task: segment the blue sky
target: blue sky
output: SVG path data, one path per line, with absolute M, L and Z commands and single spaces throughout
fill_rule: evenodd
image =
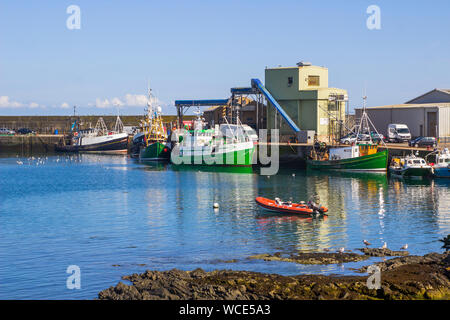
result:
M 142 95 L 146 95 L 148 79 L 166 114 L 175 114 L 174 99 L 228 98 L 230 87 L 250 85 L 250 78 L 257 77 L 264 80 L 264 67 L 291 66 L 301 60 L 329 68 L 329 86 L 348 89 L 351 108 L 361 104 L 364 87 L 367 93 L 369 106 L 402 103 L 434 88 L 450 88 L 450 18 L 450 4 L 449 0 L 428 2 L 424 1 L 266 1 L 262 0 L 232 1 L 111 1 L 59 0 L 49 1 L 1 0 L 0 5 L 0 115 L 59 115 L 72 114 L 74 104 L 80 114 L 117 114 L 113 101 L 120 101 L 120 114 L 143 114 Z M 81 8 L 81 30 L 70 30 L 66 27 L 67 7 L 73 4 Z M 367 7 L 373 4 L 381 8 L 381 30 L 370 30 L 366 27 Z

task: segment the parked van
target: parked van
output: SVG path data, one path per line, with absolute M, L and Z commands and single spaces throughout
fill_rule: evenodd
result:
M 389 124 L 388 127 L 388 133 L 387 138 L 389 142 L 406 142 L 411 140 L 411 134 L 409 128 L 404 124 Z

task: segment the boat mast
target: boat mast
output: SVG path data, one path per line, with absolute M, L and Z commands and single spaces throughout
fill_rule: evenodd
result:
M 119 105 L 120 104 L 116 103 L 117 111 L 117 117 L 116 122 L 114 128 L 114 132 L 117 133 L 122 133 L 123 131 L 123 123 L 120 118 Z

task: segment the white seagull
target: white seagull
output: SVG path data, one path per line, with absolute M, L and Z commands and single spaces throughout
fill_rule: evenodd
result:
M 408 244 L 403 245 L 400 249 L 402 250 L 406 250 L 408 248 Z
M 338 252 L 340 253 L 344 253 L 345 249 L 346 248 L 342 247 L 340 248 L 339 248 Z
M 387 248 L 387 244 L 385 241 L 382 247 L 380 248 L 385 249 Z

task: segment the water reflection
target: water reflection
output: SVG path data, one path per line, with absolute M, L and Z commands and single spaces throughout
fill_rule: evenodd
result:
M 326 173 L 287 169 L 269 177 L 253 173 L 247 174 L 199 170 L 195 168 L 174 169 L 169 163 L 140 163 L 125 156 L 83 154 L 67 156 L 48 156 L 42 164 L 28 165 L 27 158 L 0 158 L 0 185 L 7 186 L 0 191 L 0 266 L 0 298 L 43 298 L 42 285 L 46 288 L 44 297 L 59 298 L 94 298 L 97 292 L 114 284 L 124 275 L 151 269 L 165 270 L 170 268 L 191 269 L 201 267 L 206 269 L 227 268 L 286 274 L 311 273 L 346 273 L 338 266 L 304 266 L 286 263 L 282 264 L 248 260 L 249 256 L 260 253 L 289 252 L 296 250 L 313 251 L 343 247 L 353 250 L 362 246 L 362 239 L 368 240 L 376 248 L 386 241 L 389 248 L 398 250 L 403 244 L 408 243 L 410 254 L 422 254 L 441 250 L 441 244 L 437 240 L 450 233 L 450 181 L 446 180 L 399 180 L 376 174 Z M 306 201 L 316 192 L 320 196 L 322 204 L 329 208 L 328 217 L 316 218 L 262 212 L 253 200 L 258 196 Z M 69 292 L 58 283 L 65 283 L 65 268 L 72 263 L 78 263 L 84 271 L 85 291 Z M 238 263 L 228 264 L 212 263 L 219 260 L 237 259 Z M 219 203 L 219 209 L 213 209 L 213 202 Z M 23 160 L 23 165 L 16 164 L 19 159 Z M 125 267 L 111 267 L 118 264 Z

